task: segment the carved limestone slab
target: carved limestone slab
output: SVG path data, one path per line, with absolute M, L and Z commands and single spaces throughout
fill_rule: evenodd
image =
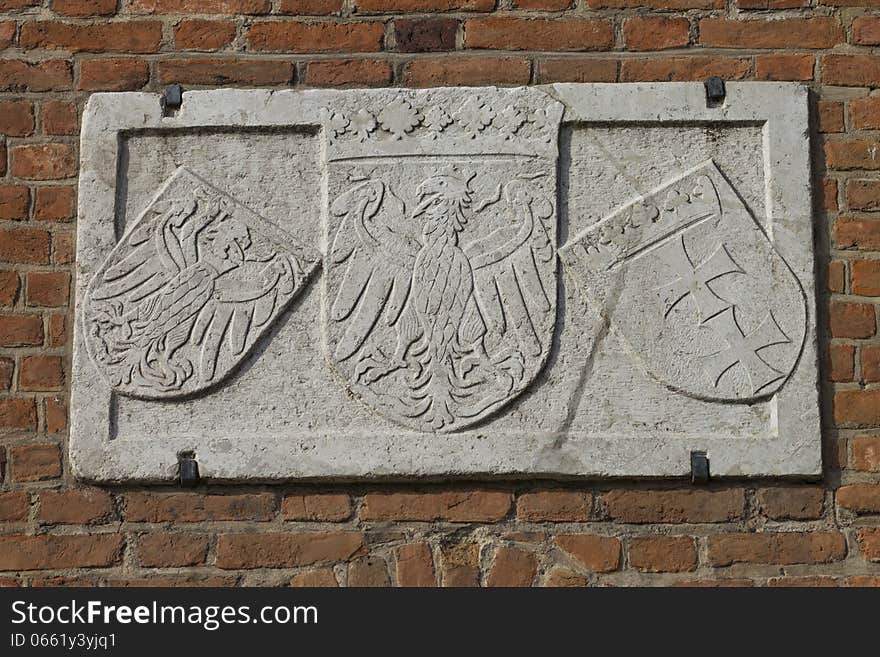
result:
M 186 92 L 181 110 L 167 117 L 154 93 L 95 94 L 86 107 L 82 137 L 70 457 L 76 475 L 94 481 L 172 481 L 182 454 L 193 454 L 203 478 L 214 481 L 368 478 L 687 476 L 693 451 L 707 452 L 712 476 L 817 475 L 821 470 L 807 104 L 805 88 L 789 83 L 730 83 L 724 104 L 708 108 L 702 84 L 657 84 L 275 92 L 232 90 Z

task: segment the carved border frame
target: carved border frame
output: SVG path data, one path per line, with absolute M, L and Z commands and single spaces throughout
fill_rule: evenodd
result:
M 382 435 L 365 435 L 354 451 L 329 434 L 285 439 L 205 436 L 194 447 L 192 439 L 147 435 L 110 440 L 113 396 L 88 359 L 78 315 L 75 320 L 71 389 L 70 461 L 76 477 L 96 482 L 172 482 L 178 475 L 178 452 L 196 449 L 201 477 L 215 481 L 262 481 L 306 479 L 375 479 L 677 477 L 691 474 L 691 451 L 707 451 L 713 477 L 814 476 L 821 474 L 821 451 L 808 103 L 807 88 L 797 83 L 730 82 L 722 105 L 708 108 L 703 83 L 562 84 L 539 87 L 566 105 L 563 123 L 746 123 L 762 125 L 766 176 L 766 229 L 774 244 L 798 276 L 805 291 L 808 321 L 804 348 L 797 369 L 773 401 L 772 421 L 776 423 L 776 436 L 735 441 L 708 434 L 697 440 L 656 437 L 623 440 L 590 436 L 455 436 L 459 444 L 451 445 L 439 435 L 407 436 L 404 442 Z M 76 275 L 77 299 L 82 297 L 93 273 L 116 244 L 115 224 L 118 158 L 122 134 L 133 130 L 220 127 L 320 126 L 319 110 L 344 91 L 230 90 L 187 91 L 181 109 L 172 116 L 163 116 L 158 93 L 101 93 L 90 96 L 82 125 Z M 522 441 L 516 450 L 509 449 L 508 440 Z

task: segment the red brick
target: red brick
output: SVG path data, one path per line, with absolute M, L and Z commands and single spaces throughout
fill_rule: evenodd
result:
M 846 288 L 847 274 L 845 262 L 841 260 L 833 260 L 828 264 L 827 279 L 827 290 L 831 292 L 844 293 Z
M 847 181 L 846 190 L 846 200 L 848 209 L 852 210 L 869 211 L 875 211 L 880 210 L 880 180 L 864 179 L 852 179 Z
M 65 378 L 62 356 L 38 354 L 36 355 L 29 355 L 22 358 L 19 373 L 19 389 L 23 391 L 54 391 L 63 389 Z
M 827 178 L 823 180 L 822 199 L 822 207 L 829 212 L 836 212 L 838 209 L 838 205 L 837 201 L 838 191 L 837 181 L 831 178 Z
M 696 570 L 698 558 L 694 539 L 687 536 L 651 536 L 634 538 L 630 541 L 629 550 L 629 563 L 632 568 L 647 572 L 681 572 Z
M 767 583 L 768 587 L 802 587 L 806 588 L 829 587 L 836 587 L 840 585 L 834 578 L 825 576 L 806 576 L 802 577 L 778 577 L 769 579 Z
M 53 234 L 54 256 L 54 264 L 69 264 L 73 262 L 74 258 L 74 252 L 73 231 L 58 231 Z
M 37 180 L 53 180 L 74 177 L 77 173 L 77 162 L 74 148 L 68 144 L 38 144 L 18 146 L 13 149 L 13 175 L 26 179 Z
M 737 0 L 738 9 L 751 10 L 786 9 L 793 8 L 797 8 L 809 6 L 809 0 Z
M 808 520 L 817 519 L 822 516 L 824 501 L 824 491 L 821 487 L 811 486 L 792 486 L 788 487 L 778 487 L 761 489 L 758 494 L 759 507 L 762 514 L 774 520 Z
M 875 333 L 875 315 L 874 306 L 870 304 L 833 301 L 830 308 L 830 323 L 832 336 L 839 338 L 851 338 L 855 339 L 872 337 Z
M 68 490 L 56 492 L 45 492 L 40 497 L 39 522 L 47 524 L 89 524 L 105 522 L 113 515 L 112 499 L 108 493 L 99 489 L 88 489 L 86 490 Z
M 73 219 L 75 215 L 76 190 L 72 187 L 46 187 L 37 189 L 35 193 L 34 212 L 34 219 L 40 221 L 67 221 Z
M 356 0 L 356 5 L 359 12 L 369 13 L 440 11 L 490 11 L 494 9 L 496 0 Z
M 648 8 L 660 11 L 675 11 L 691 9 L 723 9 L 725 5 L 724 0 L 587 0 L 587 5 L 593 9 L 624 8 Z
M 431 18 L 429 19 L 401 19 L 395 20 L 393 26 L 397 51 L 408 53 L 455 50 L 456 46 L 456 35 L 460 24 L 456 19 L 442 18 Z
M 337 522 L 347 520 L 351 515 L 351 501 L 349 496 L 344 494 L 302 494 L 298 495 L 289 495 L 284 498 L 281 509 L 281 513 L 285 520 L 308 521 L 326 521 Z
M 161 61 L 158 65 L 159 83 L 166 84 L 174 82 L 187 84 L 208 85 L 238 84 L 253 86 L 287 85 L 293 79 L 293 66 L 290 62 L 222 59 L 188 59 Z
M 591 504 L 591 495 L 587 493 L 561 490 L 547 490 L 538 492 L 522 494 L 519 498 L 517 506 L 517 516 L 519 520 L 536 522 L 549 521 L 572 522 L 581 522 L 589 520 Z
M 574 0 L 513 0 L 513 6 L 518 9 L 533 10 L 558 11 L 569 9 L 571 7 Z
M 589 586 L 589 582 L 588 578 L 567 568 L 555 567 L 550 572 L 544 580 L 543 586 L 548 587 L 563 587 L 568 588 Z
M 0 101 L 0 134 L 11 136 L 28 136 L 32 134 L 34 130 L 34 116 L 32 104 L 28 101 L 18 101 Z
M 117 0 L 52 0 L 51 7 L 54 12 L 61 15 L 77 17 L 101 15 L 111 15 L 116 13 L 117 5 Z
M 328 15 L 341 13 L 343 6 L 343 0 L 280 0 L 279 13 L 283 13 L 301 15 Z
M 822 80 L 825 84 L 845 86 L 880 86 L 880 57 L 869 55 L 824 55 L 822 63 Z
M 17 26 L 15 21 L 2 21 L 0 24 L 0 49 L 4 49 L 12 47 L 14 44 L 16 34 Z
M 875 129 L 880 128 L 880 96 L 871 96 L 869 97 L 853 99 L 849 101 L 850 116 L 853 129 Z
M 32 570 L 101 567 L 108 567 L 120 563 L 124 544 L 123 536 L 118 534 L 95 534 L 91 535 L 78 535 L 0 536 L 0 570 L 27 571 Z
M 22 490 L 17 492 L 6 492 L 0 493 L 0 522 L 17 522 L 27 520 L 29 512 L 30 504 L 29 495 Z
M 271 0 L 132 0 L 129 4 L 128 10 L 132 13 L 149 14 L 246 14 L 252 15 L 267 14 L 271 9 Z
M 408 63 L 404 73 L 405 85 L 419 87 L 446 86 L 481 86 L 489 84 L 504 85 L 513 85 L 528 84 L 530 77 L 530 63 L 526 58 L 510 57 L 469 56 L 434 59 L 418 59 Z
M 875 170 L 880 169 L 880 143 L 873 141 L 841 141 L 827 142 L 825 146 L 826 163 L 829 168 L 840 170 L 862 169 L 869 170 Z
M 386 587 L 390 586 L 390 580 L 387 563 L 382 557 L 375 555 L 370 555 L 353 560 L 348 567 L 348 572 L 347 585 L 350 587 Z
M 662 50 L 687 46 L 689 42 L 689 20 L 684 18 L 636 17 L 626 19 L 623 23 L 623 32 L 626 49 L 632 51 L 645 51 Z
M 37 421 L 36 407 L 33 399 L 27 398 L 15 398 L 11 399 L 0 399 L 0 432 L 35 430 Z
M 829 17 L 816 17 L 812 18 L 791 18 L 775 20 L 735 20 L 723 18 L 704 18 L 699 22 L 700 43 L 707 46 L 738 48 L 829 48 L 840 43 L 845 43 L 845 34 L 838 19 Z
M 852 293 L 857 295 L 868 296 L 880 296 L 880 260 L 853 260 L 851 264 Z M 878 181 L 878 192 L 880 192 L 880 181 Z
M 89 24 L 52 22 L 27 22 L 22 25 L 19 38 L 20 46 L 25 49 L 58 49 L 73 52 L 97 52 L 155 53 L 159 50 L 162 37 L 162 23 L 155 21 L 130 21 L 128 22 L 98 22 Z
M 721 534 L 709 536 L 709 560 L 712 565 L 718 567 L 731 565 L 735 563 L 767 563 L 785 565 L 804 563 L 824 563 L 842 560 L 847 555 L 846 541 L 842 533 L 834 532 L 794 532 L 778 533 L 767 532 L 763 533 L 737 533 Z
M 835 220 L 833 228 L 834 243 L 837 248 L 844 249 L 875 250 L 880 250 L 880 221 L 872 219 L 864 219 L 852 217 L 840 217 Z
M 838 101 L 822 100 L 817 101 L 817 110 L 818 128 L 820 132 L 827 133 L 837 133 L 845 131 L 844 116 L 844 104 Z
M 861 483 L 857 484 L 846 485 L 839 488 L 836 495 L 837 504 L 841 507 L 857 513 L 863 514 L 880 513 L 880 485 L 874 484 Z
M 298 573 L 291 578 L 289 585 L 292 587 L 307 587 L 311 588 L 320 587 L 338 587 L 338 583 L 332 568 L 323 567 Z
M 829 346 L 826 366 L 829 373 L 829 380 L 835 382 L 845 382 L 852 381 L 854 377 L 854 353 L 855 349 L 852 345 L 846 344 L 833 344 Z
M 78 116 L 77 109 L 75 104 L 61 101 L 47 101 L 41 104 L 40 119 L 43 133 L 49 135 L 75 135 L 78 131 Z
M 693 581 L 682 581 L 672 584 L 673 587 L 680 588 L 714 588 L 753 587 L 754 583 L 750 580 L 734 579 L 706 579 Z
M 12 10 L 32 7 L 41 4 L 40 0 L 0 0 L 0 11 Z
M 381 50 L 384 31 L 383 25 L 377 22 L 363 23 L 338 23 L 262 22 L 253 24 L 248 31 L 247 37 L 248 49 L 256 51 L 294 52 L 372 52 Z
M 389 62 L 377 60 L 352 59 L 347 60 L 323 60 L 308 63 L 305 82 L 310 86 L 323 87 L 378 86 L 390 84 L 392 77 L 392 69 Z
M 608 50 L 614 47 L 614 35 L 611 23 L 607 20 L 595 19 L 526 19 L 505 17 L 501 18 L 469 19 L 465 24 L 466 44 L 468 48 L 512 50 L 543 50 L 566 51 Z
M 425 543 L 413 543 L 399 546 L 395 552 L 397 585 L 404 587 L 436 587 L 437 582 L 433 558 L 430 546 Z
M 509 546 L 500 546 L 496 549 L 494 559 L 486 581 L 487 585 L 493 587 L 526 587 L 531 585 L 537 573 L 537 559 L 533 553 Z
M 26 186 L 12 185 L 0 186 L 0 219 L 18 220 L 27 219 L 30 205 L 30 195 L 29 190 Z
M 44 230 L 26 228 L 28 229 L 4 230 L 0 229 L 0 261 L 27 264 L 48 264 L 50 252 L 50 234 Z
M 767 55 L 757 55 L 755 59 L 755 77 L 759 80 L 782 81 L 808 81 L 813 79 L 813 74 L 815 59 L 813 55 L 795 54 L 771 54 Z
M 744 491 L 737 489 L 729 489 L 716 491 L 684 489 L 685 490 L 615 490 L 605 494 L 603 500 L 609 516 L 612 520 L 630 523 L 698 523 L 727 522 L 737 520 L 743 516 L 745 505 Z
M 41 317 L 37 315 L 5 315 L 0 317 L 0 346 L 8 347 L 17 346 L 32 346 L 41 345 L 43 341 L 43 326 Z
M 173 587 L 205 587 L 209 588 L 228 587 L 235 587 L 238 583 L 238 579 L 234 577 L 221 577 L 217 576 L 203 577 L 156 577 L 121 579 L 111 579 L 106 583 L 110 587 L 135 587 L 139 588 L 150 587 L 164 588 Z
M 70 288 L 70 274 L 66 272 L 27 272 L 26 279 L 26 305 L 31 306 L 54 307 L 63 306 L 68 303 Z
M 443 546 L 441 550 L 442 587 L 474 587 L 479 586 L 480 580 L 480 546 L 475 543 L 462 543 Z
M 880 472 L 880 436 L 859 436 L 849 441 L 852 447 L 853 461 L 853 466 L 856 470 L 866 472 Z M 878 354 L 878 360 L 880 360 L 880 354 Z
M 37 92 L 44 91 L 57 91 L 70 89 L 72 85 L 72 68 L 70 62 L 59 60 L 54 60 L 31 63 L 19 60 L 3 59 L 0 63 L 0 91 L 20 92 L 25 91 Z
M 837 426 L 843 428 L 862 428 L 880 426 L 880 390 L 851 390 L 849 391 L 837 391 L 834 395 L 834 421 Z
M 12 479 L 18 482 L 41 481 L 60 477 L 62 473 L 61 454 L 59 447 L 53 444 L 43 444 L 41 445 L 26 445 L 14 447 L 11 451 L 12 471 Z
M 880 45 L 880 17 L 874 16 L 858 16 L 853 20 L 852 27 L 852 41 L 854 44 L 871 46 L 876 45 Z
M 615 82 L 617 78 L 618 61 L 611 59 L 579 58 L 559 58 L 543 60 L 539 64 L 539 76 L 541 83 L 564 82 Z
M 0 391 L 6 391 L 11 390 L 14 373 L 14 368 L 15 364 L 13 358 L 4 357 L 0 357 Z M 0 481 L 2 481 L 4 472 L 5 462 L 5 450 L 0 447 Z
M 557 535 L 554 540 L 560 547 L 586 568 L 594 572 L 609 572 L 617 570 L 620 566 L 620 556 L 621 546 L 618 538 L 592 535 Z
M 66 403 L 63 398 L 57 397 L 47 397 L 45 400 L 45 406 L 46 428 L 47 433 L 57 433 L 66 429 L 67 409 Z
M 147 62 L 137 59 L 131 59 L 115 58 L 113 59 L 105 59 L 85 60 L 80 63 L 80 78 L 78 88 L 85 91 L 115 91 L 138 90 L 146 84 L 149 78 L 149 72 Z
M 871 561 L 880 561 L 880 528 L 866 528 L 858 530 L 857 535 L 857 540 L 860 551 L 864 558 Z
M 361 519 L 367 521 L 393 520 L 404 521 L 492 522 L 502 520 L 511 509 L 512 497 L 509 493 L 498 491 L 475 490 L 471 491 L 452 491 L 436 493 L 368 493 L 364 497 L 360 513 Z
M 203 20 L 183 20 L 175 27 L 174 32 L 175 48 L 185 50 L 199 50 L 206 51 L 222 49 L 230 44 L 235 38 L 237 29 L 235 24 L 223 21 Z
M 727 80 L 738 80 L 749 76 L 751 65 L 749 59 L 729 57 L 696 55 L 679 57 L 624 59 L 621 64 L 620 81 L 625 82 L 648 81 L 700 81 L 712 76 L 717 76 Z
M 305 566 L 323 563 L 330 563 L 349 560 L 365 552 L 364 535 L 358 532 L 329 531 L 331 532 L 307 532 L 292 534 L 277 533 L 221 535 L 218 540 L 217 549 L 217 567 L 227 569 L 266 568 L 279 568 Z
M 846 580 L 847 586 L 854 587 L 880 587 L 880 577 L 874 576 L 857 576 L 855 577 L 851 577 Z
M 274 514 L 275 503 L 273 494 L 207 495 L 185 493 L 131 493 L 126 496 L 126 517 L 129 522 L 186 522 L 243 520 L 260 522 L 270 520 Z
M 138 555 L 141 566 L 148 567 L 179 567 L 196 566 L 204 564 L 207 558 L 209 545 L 207 536 L 165 532 L 140 535 L 138 542 Z

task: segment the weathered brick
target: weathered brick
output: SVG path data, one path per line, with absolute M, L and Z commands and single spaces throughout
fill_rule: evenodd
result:
M 64 221 L 71 220 L 75 215 L 76 190 L 72 187 L 43 187 L 36 190 L 34 204 L 34 219 L 38 221 Z
M 525 493 L 520 496 L 517 505 L 517 516 L 519 520 L 536 522 L 547 521 L 576 522 L 589 520 L 592 496 L 588 493 L 560 490 L 547 490 L 531 493 Z
M 0 319 L 0 346 L 8 347 L 19 346 L 35 346 L 43 343 L 43 325 L 41 317 L 37 315 L 2 315 Z
M 91 535 L 46 535 L 30 536 L 16 535 L 0 536 L 0 570 L 21 571 L 74 568 L 107 567 L 118 564 L 121 560 L 124 544 L 123 536 L 118 534 L 95 534 Z
M 141 535 L 138 540 L 138 555 L 139 563 L 145 567 L 182 567 L 202 565 L 206 562 L 209 546 L 208 536 L 162 532 Z
M 12 479 L 18 482 L 41 481 L 60 477 L 62 473 L 61 454 L 59 447 L 53 444 L 41 444 L 37 445 L 24 445 L 11 448 Z M 28 399 L 31 403 L 33 409 L 33 401 Z
M 574 0 L 513 0 L 513 6 L 518 9 L 530 10 L 561 11 L 570 8 Z
M 279 13 L 283 13 L 299 15 L 328 15 L 341 13 L 343 6 L 343 0 L 280 0 Z
M 851 210 L 870 211 L 875 211 L 880 210 L 880 180 L 866 179 L 849 179 L 846 184 L 846 198 L 847 208 Z
M 307 532 L 292 534 L 274 533 L 221 535 L 218 540 L 217 549 L 217 567 L 227 569 L 270 568 L 294 567 L 345 561 L 365 553 L 364 536 L 359 532 L 330 531 L 332 532 Z
M 441 559 L 442 587 L 474 587 L 479 586 L 480 570 L 479 566 L 480 552 L 480 546 L 475 543 L 462 543 L 445 545 L 441 548 Z
M 262 22 L 253 24 L 249 29 L 247 35 L 248 49 L 256 51 L 291 52 L 372 52 L 381 50 L 384 31 L 383 25 L 377 22 L 341 23 Z
M 835 247 L 842 249 L 880 250 L 880 220 L 851 217 L 839 217 L 834 221 L 833 232 Z
M 380 86 L 389 84 L 392 79 L 392 68 L 390 62 L 378 60 L 349 59 L 345 60 L 327 60 L 308 62 L 305 81 L 309 86 L 326 87 Z
M 0 187 L 0 219 L 19 220 L 27 219 L 30 206 L 30 195 L 28 187 L 17 185 L 5 185 Z
M 880 528 L 873 527 L 871 528 L 864 528 L 857 531 L 857 540 L 860 551 L 864 558 L 871 561 L 880 561 Z
M 493 587 L 526 587 L 531 585 L 537 573 L 537 559 L 533 553 L 518 548 L 507 546 L 500 546 L 496 549 L 494 558 L 486 580 L 487 585 Z
M 14 492 L 6 492 L 0 493 L 0 522 L 18 522 L 27 520 L 29 512 L 30 504 L 29 494 L 23 491 L 18 491 Z
M 27 272 L 26 279 L 26 295 L 25 299 L 28 306 L 56 307 L 67 305 L 70 291 L 70 274 L 66 272 Z
M 693 538 L 688 536 L 652 536 L 634 538 L 630 541 L 628 553 L 630 567 L 647 572 L 681 572 L 692 571 L 696 569 L 698 561 L 696 546 Z
M 880 128 L 880 96 L 872 96 L 868 97 L 849 100 L 850 117 L 853 129 L 875 129 Z
M 33 107 L 30 101 L 18 100 L 8 101 L 0 102 L 0 134 L 10 136 L 28 136 L 32 134 L 34 130 L 34 114 Z
M 852 293 L 865 296 L 876 296 L 880 295 L 880 260 L 852 260 L 851 268 Z
M 822 208 L 830 212 L 836 212 L 838 209 L 838 203 L 837 199 L 838 193 L 838 188 L 837 181 L 832 178 L 827 178 L 823 180 L 822 193 Z
M 14 359 L 7 357 L 0 357 L 0 391 L 7 391 L 11 389 L 13 380 L 15 363 Z M 3 478 L 5 462 L 5 449 L 0 448 L 0 482 Z
M 607 20 L 578 18 L 564 19 L 528 19 L 503 17 L 505 18 L 484 18 L 467 20 L 465 24 L 466 44 L 467 48 L 486 49 L 519 50 L 587 51 L 594 50 L 610 50 L 614 45 L 614 35 L 611 23 Z
M 587 5 L 593 9 L 634 8 L 648 8 L 660 11 L 675 11 L 691 9 L 721 9 L 725 7 L 724 0 L 587 0 Z
M 430 546 L 425 543 L 411 543 L 398 547 L 395 552 L 397 585 L 404 587 L 431 587 L 436 586 L 437 582 L 433 558 Z
M 568 588 L 589 586 L 589 582 L 588 578 L 567 568 L 555 567 L 550 572 L 544 581 L 543 585 L 547 587 L 564 587 Z
M 829 168 L 840 170 L 850 170 L 854 169 L 875 170 L 880 169 L 880 144 L 876 141 L 860 140 L 858 141 L 839 141 L 827 142 L 825 146 L 826 163 Z
M 73 52 L 107 52 L 152 53 L 159 51 L 162 36 L 162 23 L 155 21 L 102 22 L 90 23 L 67 23 L 43 21 L 25 22 L 21 28 L 19 39 L 21 47 L 25 49 L 58 49 Z
M 793 18 L 770 20 L 736 20 L 724 18 L 704 18 L 699 22 L 700 43 L 707 46 L 735 48 L 829 48 L 846 41 L 845 33 L 838 19 L 830 17 L 814 17 L 812 18 Z
M 174 40 L 176 48 L 184 50 L 200 50 L 205 51 L 222 49 L 230 44 L 235 38 L 237 29 L 234 23 L 222 21 L 192 19 L 182 21 L 174 28 Z
M 132 0 L 129 4 L 128 9 L 131 13 L 150 14 L 243 14 L 256 15 L 269 13 L 271 9 L 271 0 Z
M 852 41 L 854 44 L 871 46 L 880 45 L 880 17 L 874 16 L 858 16 L 853 20 L 852 27 Z
M 212 588 L 225 587 L 235 587 L 238 583 L 238 579 L 234 577 L 206 576 L 183 576 L 177 577 L 115 578 L 107 580 L 108 587 L 134 587 L 138 588 L 153 587 L 159 588 L 180 587 L 208 587 Z
M 755 59 L 755 77 L 759 80 L 784 81 L 807 81 L 812 80 L 815 63 L 814 55 L 802 54 L 771 54 L 769 55 L 757 55 Z
M 823 100 L 817 101 L 817 112 L 818 128 L 820 132 L 827 133 L 837 133 L 845 131 L 844 114 L 844 103 L 839 101 Z
M 50 235 L 46 230 L 28 229 L 0 230 L 0 261 L 27 264 L 48 264 L 50 253 Z
M 85 91 L 115 91 L 138 90 L 146 84 L 149 78 L 149 72 L 147 62 L 138 59 L 115 58 L 107 59 L 84 60 L 80 64 L 80 78 L 78 88 Z
M 177 83 L 201 85 L 212 85 L 234 84 L 254 86 L 268 86 L 288 84 L 293 78 L 293 64 L 285 61 L 267 61 L 224 59 L 185 59 L 160 61 L 158 65 L 159 82 L 163 84 Z
M 58 91 L 70 89 L 73 82 L 72 67 L 69 62 L 61 60 L 51 60 L 34 63 L 11 59 L 2 59 L 0 63 L 0 91 L 20 92 L 25 91 L 37 92 L 46 91 Z
M 825 576 L 803 576 L 801 577 L 780 577 L 770 578 L 766 585 L 770 587 L 786 587 L 790 588 L 795 587 L 812 588 L 823 587 L 835 587 L 840 585 L 834 578 Z
M 208 495 L 184 493 L 131 493 L 126 496 L 126 518 L 131 522 L 177 522 L 230 521 L 241 520 L 258 522 L 270 520 L 274 514 L 275 501 L 273 494 Z
M 846 583 L 848 587 L 880 587 L 880 577 L 876 576 L 856 576 L 854 577 L 847 578 Z
M 45 407 L 46 429 L 47 433 L 57 433 L 66 429 L 67 413 L 67 406 L 64 398 L 57 397 L 47 397 L 45 400 Z
M 41 4 L 41 0 L 0 0 L 0 11 L 14 10 L 31 7 Z
M 444 86 L 481 86 L 489 84 L 504 85 L 513 85 L 528 84 L 530 77 L 531 66 L 528 59 L 515 57 L 466 56 L 436 59 L 418 59 L 407 63 L 404 75 L 405 85 L 419 87 Z
M 323 567 L 298 573 L 291 578 L 289 585 L 292 587 L 338 587 L 338 583 L 332 568 Z
M 841 507 L 857 513 L 863 514 L 880 513 L 880 484 L 857 483 L 840 487 L 837 491 L 836 496 L 837 504 Z
M 52 0 L 51 7 L 54 12 L 61 15 L 74 17 L 95 16 L 103 16 L 115 14 L 117 9 L 117 0 Z
M 620 566 L 620 558 L 621 546 L 619 538 L 593 535 L 557 535 L 554 540 L 560 547 L 578 562 L 591 571 L 596 572 L 609 572 L 617 570 Z
M 740 489 L 702 490 L 682 489 L 684 490 L 614 490 L 604 495 L 603 500 L 610 519 L 620 522 L 635 523 L 702 523 L 725 522 L 737 520 L 743 516 L 745 505 L 744 491 Z
M 792 486 L 788 487 L 762 488 L 758 493 L 758 502 L 761 513 L 774 520 L 810 520 L 820 518 L 822 514 L 824 502 L 824 491 L 821 487 L 811 486 Z
M 358 558 L 352 561 L 348 566 L 348 570 L 347 583 L 349 587 L 385 587 L 390 586 L 390 579 L 388 571 L 387 563 L 382 557 L 375 555 L 371 555 Z
M 852 381 L 854 376 L 854 355 L 855 349 L 853 345 L 845 344 L 833 344 L 828 347 L 826 367 L 829 374 L 829 380 L 836 382 L 843 382 Z
M 511 508 L 512 497 L 509 493 L 487 490 L 474 490 L 470 491 L 453 491 L 434 493 L 369 493 L 364 496 L 360 514 L 362 520 L 370 521 L 389 520 L 416 521 L 438 521 L 461 522 L 498 521 L 505 517 Z
M 490 11 L 494 9 L 496 0 L 356 0 L 356 5 L 359 12 L 370 13 L 440 11 Z
M 15 41 L 17 26 L 15 21 L 2 21 L 0 24 L 0 49 L 5 49 L 10 48 L 14 45 Z
M 850 390 L 848 391 L 838 391 L 834 394 L 833 403 L 835 424 L 842 428 L 863 428 L 880 426 L 880 390 Z
M 621 63 L 620 82 L 652 81 L 699 81 L 711 76 L 717 76 L 727 80 L 739 80 L 748 76 L 751 68 L 750 60 L 746 58 L 715 56 L 696 55 L 692 56 L 653 58 L 636 58 L 624 59 Z
M 63 360 L 61 356 L 36 354 L 24 356 L 21 361 L 19 376 L 19 389 L 23 391 L 55 391 L 63 389 L 65 380 Z
M 567 57 L 542 60 L 538 66 L 538 75 L 541 83 L 564 82 L 616 82 L 619 62 L 613 59 L 575 58 Z
M 858 436 L 850 441 L 852 449 L 853 459 L 853 466 L 857 471 L 872 472 L 880 472 L 880 436 Z
M 73 262 L 74 258 L 74 244 L 72 231 L 56 231 L 53 235 L 52 241 L 53 243 L 53 262 L 56 264 L 69 264 Z
M 335 522 L 347 520 L 351 515 L 351 500 L 349 496 L 344 494 L 297 494 L 284 497 L 281 509 L 282 516 L 287 520 L 308 521 L 328 521 Z
M 684 18 L 646 17 L 626 18 L 623 23 L 623 34 L 626 49 L 632 51 L 651 51 L 685 47 L 689 44 L 689 20 Z
M 737 0 L 738 9 L 755 10 L 782 9 L 797 8 L 809 6 L 809 0 Z
M 830 306 L 830 326 L 832 336 L 838 338 L 851 338 L 855 339 L 872 337 L 875 333 L 875 315 L 874 306 L 870 304 L 833 301 Z
M 822 80 L 825 84 L 845 86 L 880 86 L 880 57 L 869 55 L 825 55 L 822 59 Z
M 442 18 L 430 18 L 428 19 L 396 19 L 393 24 L 396 46 L 397 51 L 410 53 L 454 50 L 456 46 L 456 35 L 460 24 L 456 19 Z
M 49 316 L 47 338 L 47 342 L 48 346 L 63 346 L 66 342 L 66 319 L 65 315 L 58 313 L 54 313 Z
M 721 534 L 709 536 L 708 555 L 710 563 L 716 567 L 727 566 L 737 563 L 764 563 L 786 565 L 802 563 L 808 564 L 829 562 L 842 560 L 847 553 L 845 536 L 838 532 L 789 532 L 781 533 L 766 532 L 762 533 L 737 533 Z
M 72 103 L 61 101 L 46 101 L 41 104 L 40 113 L 40 122 L 43 133 L 49 135 L 75 135 L 78 131 L 78 115 L 76 105 Z
M 110 519 L 113 514 L 113 504 L 110 495 L 105 491 L 98 489 L 86 489 L 82 490 L 69 490 L 42 493 L 40 497 L 40 504 L 38 519 L 41 523 L 50 524 L 88 524 L 105 522 Z
M 13 149 L 13 175 L 26 179 L 37 180 L 53 180 L 74 177 L 77 173 L 77 161 L 74 147 L 68 144 L 52 143 L 54 144 L 39 144 L 18 146 Z

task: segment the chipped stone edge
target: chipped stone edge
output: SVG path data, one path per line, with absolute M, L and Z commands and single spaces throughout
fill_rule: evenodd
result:
M 174 436 L 146 436 L 110 440 L 112 394 L 92 365 L 85 350 L 79 316 L 75 316 L 71 397 L 70 460 L 75 477 L 98 483 L 134 482 L 165 483 L 176 479 L 178 452 L 195 450 L 202 478 L 213 481 L 341 480 L 378 479 L 676 477 L 689 475 L 691 450 L 707 451 L 713 477 L 820 476 L 821 450 L 807 88 L 799 83 L 729 82 L 724 104 L 707 108 L 703 83 L 561 84 L 537 87 L 566 105 L 563 123 L 610 122 L 705 122 L 762 125 L 765 148 L 767 231 L 779 251 L 797 274 L 804 289 L 808 320 L 805 344 L 797 368 L 770 408 L 778 435 L 734 441 L 709 435 L 697 440 L 660 436 L 635 440 L 630 436 L 483 435 L 476 433 L 454 436 L 375 434 L 366 429 L 360 437 L 311 434 L 261 437 L 250 442 L 237 437 L 203 437 L 199 442 Z M 82 299 L 92 275 L 115 244 L 116 185 L 120 136 L 127 131 L 201 127 L 319 126 L 319 110 L 349 91 L 279 91 L 228 89 L 186 92 L 182 108 L 173 116 L 163 117 L 158 94 L 134 92 L 93 94 L 86 105 L 82 126 L 75 298 Z

